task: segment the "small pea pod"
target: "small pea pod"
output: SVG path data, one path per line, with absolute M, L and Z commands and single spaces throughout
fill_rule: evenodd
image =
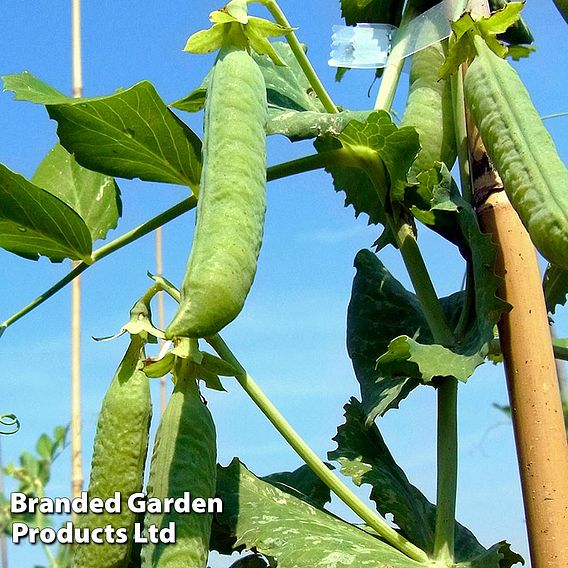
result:
M 126 507 L 129 495 L 142 491 L 151 415 L 151 399 L 148 379 L 142 370 L 142 361 L 144 357 L 144 340 L 137 335 L 133 335 L 127 350 L 104 397 L 97 427 L 88 492 L 89 498 L 97 497 L 105 499 L 115 496 L 115 491 L 120 493 L 120 513 L 89 514 L 79 518 L 80 526 L 92 529 L 109 525 L 117 529 L 126 529 L 129 541 L 123 544 L 106 542 L 103 534 L 103 544 L 92 543 L 76 545 L 73 568 L 119 568 L 128 566 L 132 550 L 133 528 L 137 516 Z
M 551 263 L 568 269 L 568 171 L 558 154 L 554 142 L 542 122 L 523 83 L 510 64 L 493 53 L 480 35 L 474 38 L 477 55 L 466 74 L 464 82 L 465 98 L 492 162 L 502 179 L 505 190 L 537 249 Z
M 267 119 L 266 88 L 262 74 L 253 58 L 243 49 L 223 49 L 219 54 L 211 75 L 206 97 L 203 149 L 203 165 L 197 209 L 197 218 L 192 247 L 181 291 L 180 308 L 166 331 L 166 338 L 181 336 L 196 338 L 213 335 L 229 323 L 240 313 L 255 276 L 258 256 L 262 240 L 266 201 L 266 140 L 265 127 Z
M 411 169 L 410 176 L 414 177 L 422 171 L 432 168 L 435 161 L 444 162 L 450 170 L 457 156 L 450 80 L 438 80 L 440 68 L 445 59 L 447 48 L 447 42 L 443 41 L 435 44 L 414 54 L 410 75 L 410 88 L 406 106 L 400 126 L 413 126 L 419 134 L 421 149 Z
M 214 423 L 211 414 L 201 398 L 193 371 L 193 362 L 188 359 L 177 360 L 174 369 L 175 387 L 156 434 L 147 491 L 149 499 L 157 498 L 162 502 L 166 497 L 175 498 L 183 497 L 184 492 L 189 492 L 192 499 L 199 498 L 208 499 L 214 497 L 216 485 L 216 436 Z M 153 525 L 159 529 L 165 528 L 174 523 L 176 534 L 176 544 L 148 544 L 143 546 L 142 555 L 144 568 L 206 568 L 212 519 L 212 514 L 180 513 L 173 511 L 169 513 L 147 513 L 145 519 L 146 528 Z

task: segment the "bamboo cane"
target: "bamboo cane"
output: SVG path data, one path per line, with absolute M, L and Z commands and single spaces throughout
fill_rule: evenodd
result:
M 504 279 L 499 293 L 512 307 L 511 311 L 503 315 L 498 325 L 513 422 L 526 518 L 531 558 L 533 568 L 563 568 L 568 557 L 568 455 L 558 380 L 547 314 L 536 253 L 529 236 L 508 199 L 499 177 L 492 167 L 477 129 L 468 116 L 468 132 L 474 201 L 482 229 L 491 234 L 498 248 L 497 271 Z M 488 15 L 487 6 L 476 0 L 469 5 Z

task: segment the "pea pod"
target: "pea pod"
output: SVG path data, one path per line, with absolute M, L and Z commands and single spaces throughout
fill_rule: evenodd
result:
M 241 311 L 255 275 L 262 238 L 266 203 L 266 137 L 267 105 L 264 79 L 255 61 L 245 50 L 225 49 L 220 52 L 211 75 L 206 97 L 203 151 L 203 163 L 194 239 L 181 291 L 181 302 L 177 313 L 166 331 L 166 337 L 182 336 L 195 338 L 213 335 L 235 318 Z
M 79 518 L 81 526 L 92 529 L 112 525 L 115 529 L 124 528 L 128 534 L 128 542 L 122 544 L 106 542 L 99 544 L 93 543 L 77 545 L 73 564 L 75 568 L 118 568 L 128 566 L 133 538 L 133 527 L 137 516 L 127 508 L 127 501 L 130 494 L 142 491 L 144 472 L 148 443 L 148 434 L 151 416 L 151 399 L 148 379 L 141 369 L 144 352 L 144 342 L 139 336 L 134 335 L 124 356 L 104 397 L 97 427 L 88 492 L 89 497 L 109 498 L 119 491 L 121 498 L 121 508 L 119 513 L 88 514 Z
M 433 166 L 435 161 L 444 162 L 450 170 L 456 158 L 456 146 L 450 80 L 438 80 L 440 67 L 444 62 L 447 50 L 447 42 L 440 42 L 414 54 L 410 75 L 410 88 L 406 107 L 402 119 L 401 126 L 413 126 L 419 134 L 421 149 L 411 169 L 410 175 L 415 177 L 422 171 L 429 169 Z
M 208 409 L 202 400 L 194 377 L 192 360 L 177 360 L 174 370 L 175 387 L 158 429 L 155 440 L 147 492 L 149 498 L 157 498 L 162 501 L 167 497 L 179 498 L 188 490 L 192 499 L 199 497 L 206 500 L 214 496 L 216 485 L 216 436 L 214 422 Z M 172 522 L 176 525 L 176 544 L 148 544 L 143 547 L 142 555 L 144 568 L 206 568 L 212 519 L 211 514 L 183 513 L 172 512 L 168 513 L 146 513 L 145 526 L 155 525 L 159 529 L 167 527 Z
M 489 157 L 502 179 L 505 190 L 537 249 L 551 263 L 568 269 L 568 171 L 559 156 L 553 141 L 543 124 L 521 80 L 509 63 L 494 54 L 479 35 L 474 38 L 477 56 L 469 67 L 464 80 L 464 92 L 466 101 L 486 147 Z

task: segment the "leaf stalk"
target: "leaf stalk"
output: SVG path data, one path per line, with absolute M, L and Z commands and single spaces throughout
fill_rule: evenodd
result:
M 412 559 L 422 563 L 428 562 L 428 557 L 424 551 L 417 547 L 394 530 L 362 501 L 338 478 L 332 473 L 324 463 L 296 432 L 277 409 L 243 367 L 220 336 L 216 335 L 205 339 L 215 350 L 219 356 L 239 371 L 235 378 L 257 406 L 295 451 L 324 483 L 355 513 L 391 545 Z
M 309 82 L 328 113 L 337 113 L 338 109 L 323 85 L 302 47 L 294 31 L 292 31 L 284 35 L 295 57 Z M 257 0 L 268 9 L 277 23 L 283 27 L 288 28 L 292 27 L 278 4 L 275 0 Z

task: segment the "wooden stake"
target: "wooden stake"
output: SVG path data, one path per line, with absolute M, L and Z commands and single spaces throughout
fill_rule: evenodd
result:
M 568 558 L 568 454 L 557 372 L 552 348 L 550 331 L 535 251 L 527 233 L 504 193 L 491 194 L 479 211 L 479 218 L 483 229 L 491 234 L 499 246 L 498 271 L 505 278 L 500 294 L 514 308 L 503 316 L 498 326 L 503 354 L 518 456 L 531 555 L 532 568 L 563 568 Z
M 511 311 L 503 315 L 498 325 L 511 408 L 526 517 L 531 558 L 533 568 L 564 568 L 568 557 L 568 453 L 556 366 L 552 348 L 551 335 L 536 253 L 529 236 L 508 199 L 499 177 L 491 165 L 478 131 L 468 116 L 468 132 L 474 201 L 482 229 L 491 234 L 498 248 L 496 270 L 504 278 L 499 294 L 513 307 Z

